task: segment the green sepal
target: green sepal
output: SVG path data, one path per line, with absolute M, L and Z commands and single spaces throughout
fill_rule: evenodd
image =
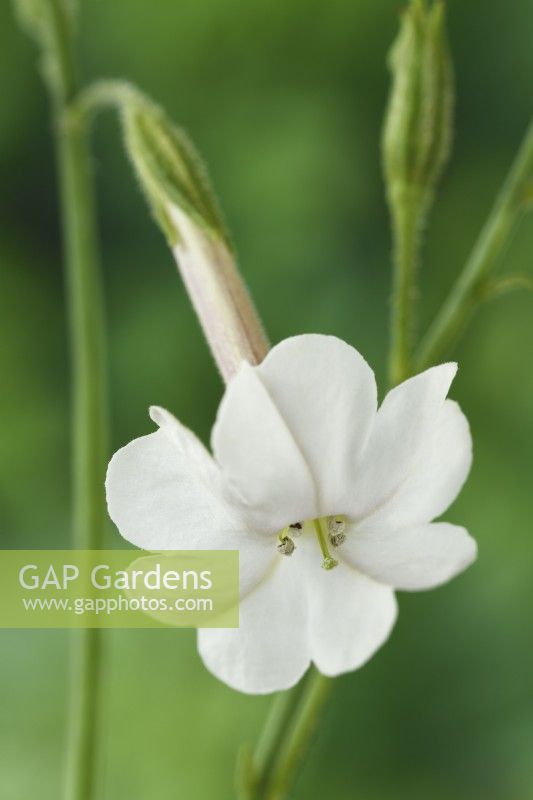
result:
M 449 155 L 452 136 L 453 96 L 452 64 L 446 35 L 444 6 L 442 0 L 438 0 L 429 7 L 424 0 L 412 0 L 402 16 L 398 35 L 390 51 L 389 65 L 392 75 L 392 85 L 384 124 L 382 145 L 384 171 L 389 198 L 406 191 L 419 197 L 420 205 L 426 207 L 430 204 L 434 189 Z
M 122 112 L 127 149 L 134 165 L 142 187 L 149 201 L 156 220 L 162 228 L 170 244 L 174 245 L 179 239 L 179 233 L 168 215 L 167 209 L 169 205 L 175 205 L 202 227 L 206 229 L 213 235 L 222 239 L 231 248 L 230 238 L 204 166 L 193 145 L 185 133 L 171 122 L 162 109 L 138 93 L 130 92 L 122 106 Z

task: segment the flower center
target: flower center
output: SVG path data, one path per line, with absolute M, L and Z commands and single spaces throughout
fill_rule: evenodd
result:
M 345 533 L 346 523 L 344 516 L 338 515 L 318 518 L 304 522 L 293 523 L 281 531 L 278 536 L 279 541 L 277 546 L 278 552 L 289 557 L 297 549 L 293 539 L 300 536 L 306 525 L 313 526 L 323 558 L 322 567 L 328 571 L 338 565 L 338 561 L 332 557 L 329 548 L 331 546 L 336 548 L 344 542 L 346 537 Z

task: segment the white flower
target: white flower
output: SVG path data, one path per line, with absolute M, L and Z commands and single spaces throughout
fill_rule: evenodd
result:
M 398 613 L 393 589 L 416 590 L 434 588 L 467 567 L 476 557 L 476 544 L 464 528 L 432 520 L 442 514 L 458 494 L 471 466 L 471 440 L 467 421 L 456 403 L 445 399 L 457 366 L 443 363 L 393 388 L 377 411 L 375 375 L 357 351 L 337 338 L 308 334 L 281 342 L 257 368 L 244 363 L 226 388 L 212 434 L 213 458 L 190 431 L 162 408 L 150 409 L 159 431 L 135 440 L 115 454 L 108 469 L 107 494 L 110 514 L 125 539 L 147 550 L 184 549 L 239 549 L 241 569 L 240 627 L 236 629 L 203 629 L 198 632 L 199 653 L 208 668 L 222 681 L 243 692 L 266 693 L 294 686 L 312 661 L 322 673 L 332 676 L 361 667 L 388 638 Z

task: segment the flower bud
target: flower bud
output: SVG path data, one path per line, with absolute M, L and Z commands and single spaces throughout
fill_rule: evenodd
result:
M 192 144 L 183 132 L 171 123 L 161 108 L 130 86 L 125 92 L 122 107 L 127 146 L 143 189 L 151 202 L 154 213 L 165 232 L 172 247 L 185 235 L 177 223 L 171 219 L 172 209 L 177 208 L 197 224 L 230 247 L 229 239 L 205 170 Z
M 383 131 L 383 161 L 389 199 L 393 203 L 397 194 L 407 192 L 418 197 L 424 211 L 430 203 L 434 189 L 448 156 L 451 142 L 453 99 L 452 65 L 446 36 L 444 6 L 442 0 L 437 0 L 429 8 L 425 0 L 412 0 L 402 15 L 400 30 L 390 52 L 389 64 L 392 75 L 392 84 Z
M 171 123 L 162 110 L 134 89 L 125 92 L 121 105 L 127 146 L 142 187 L 157 221 L 164 232 L 176 258 L 181 274 L 223 378 L 227 381 L 236 371 L 243 360 L 257 365 L 268 351 L 268 345 L 251 299 L 236 266 L 233 249 L 204 168 L 193 146 L 183 132 Z

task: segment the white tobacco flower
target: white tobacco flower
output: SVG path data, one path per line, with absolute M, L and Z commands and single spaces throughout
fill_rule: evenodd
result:
M 116 453 L 110 463 L 106 482 L 110 515 L 125 538 L 143 549 L 239 549 L 241 569 L 240 627 L 236 629 L 203 629 L 198 632 L 198 648 L 205 665 L 220 679 L 236 689 L 251 693 L 268 693 L 295 685 L 312 661 L 323 674 L 333 676 L 361 667 L 389 637 L 397 612 L 394 590 L 422 590 L 440 585 L 467 567 L 476 557 L 476 545 L 465 529 L 445 522 L 431 522 L 448 508 L 464 483 L 472 462 L 469 426 L 457 404 L 445 398 L 456 371 L 454 363 L 436 366 L 394 388 L 378 410 L 374 374 L 358 351 L 333 336 L 304 335 L 283 341 L 255 368 L 244 362 L 225 390 L 212 435 L 213 458 L 194 435 L 165 410 L 153 407 L 150 413 L 160 430 L 135 440 Z

